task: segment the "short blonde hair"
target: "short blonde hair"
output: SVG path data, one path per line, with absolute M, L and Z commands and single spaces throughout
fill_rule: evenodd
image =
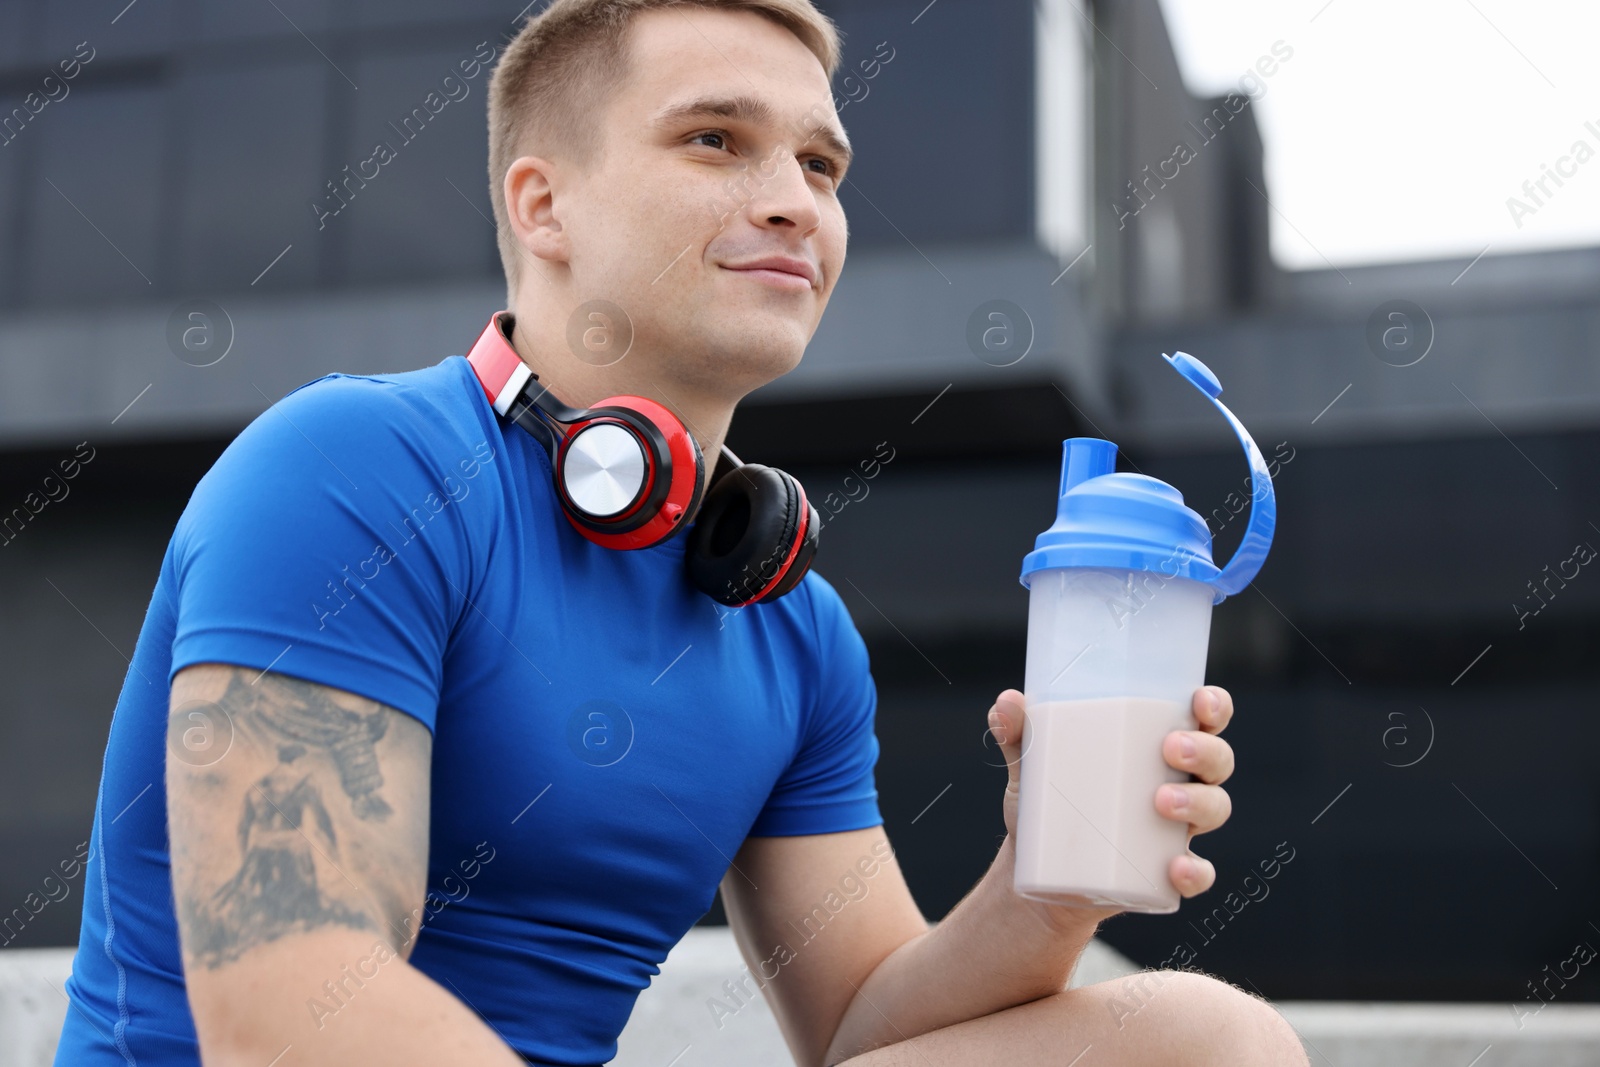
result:
M 576 162 L 592 161 L 601 139 L 593 117 L 627 76 L 626 32 L 633 18 L 642 11 L 688 6 L 748 12 L 762 16 L 790 31 L 816 56 L 831 82 L 840 60 L 838 28 L 808 0 L 554 0 L 543 12 L 528 20 L 502 54 L 488 87 L 489 183 L 501 257 L 509 291 L 514 289 L 520 272 L 519 249 L 510 226 L 503 185 L 506 172 L 531 141 L 542 146 L 558 142 Z

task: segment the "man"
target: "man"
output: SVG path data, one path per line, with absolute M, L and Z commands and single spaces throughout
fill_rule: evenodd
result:
M 1134 1014 L 1114 1010 L 1118 988 L 1064 988 L 1103 911 L 1037 904 L 1011 892 L 1022 694 L 1002 692 L 989 721 L 1013 769 L 1002 807 L 1008 835 L 987 875 L 942 923 L 930 930 L 909 894 L 883 832 L 873 782 L 875 693 L 863 644 L 834 588 L 814 572 L 779 599 L 729 611 L 685 579 L 683 531 L 656 546 L 625 552 L 582 538 L 561 514 L 545 445 L 494 411 L 467 361 L 455 355 L 423 370 L 373 377 L 331 376 L 298 388 L 245 429 L 201 482 L 173 535 L 110 733 L 60 1064 L 598 1064 L 610 1058 L 638 993 L 721 887 L 742 950 L 765 987 L 797 1064 L 1058 1064 L 1092 1044 L 1090 1063 L 1303 1064 L 1295 1037 L 1266 1004 L 1198 974 L 1160 974 Z M 850 156 L 828 92 L 839 49 L 832 26 L 804 0 L 678 5 L 648 0 L 558 0 L 508 47 L 490 88 L 490 166 L 516 353 L 565 404 L 583 406 L 620 393 L 652 398 L 680 416 L 707 457 L 717 455 L 738 399 L 797 365 L 840 275 L 847 237 L 837 190 Z M 1198 780 L 1151 798 L 1162 813 L 1204 833 L 1227 818 L 1229 697 L 1213 687 L 1196 694 L 1197 729 L 1168 736 L 1164 756 Z M 567 342 L 575 314 L 582 334 L 595 300 L 620 310 L 632 339 L 621 358 Z M 802 944 L 787 926 L 854 871 L 872 886 Z M 1169 876 L 1185 896 L 1211 885 L 1212 865 L 1191 855 L 1175 859 Z

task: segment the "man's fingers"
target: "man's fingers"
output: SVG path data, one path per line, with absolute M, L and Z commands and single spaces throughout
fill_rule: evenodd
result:
M 1196 690 L 1192 704 L 1192 711 L 1201 729 L 1208 733 L 1215 734 L 1222 732 L 1231 720 L 1233 712 L 1233 702 L 1230 694 L 1220 686 L 1206 685 Z
M 1172 859 L 1169 868 L 1169 879 L 1183 897 L 1188 898 L 1209 889 L 1215 882 L 1215 868 L 1209 861 L 1190 852 Z
M 1008 768 L 1009 785 L 1014 787 L 1020 784 L 1020 761 L 1023 732 L 1023 694 L 1013 688 L 1002 692 L 989 710 L 988 721 L 990 731 L 999 745 Z
M 1156 809 L 1165 818 L 1190 824 L 1193 834 L 1205 833 L 1219 828 L 1231 814 L 1231 799 L 1222 787 L 1198 783 L 1165 783 L 1156 792 Z
M 1234 771 L 1234 752 L 1227 742 L 1211 734 L 1195 731 L 1174 731 L 1166 736 L 1163 742 L 1163 757 L 1169 766 L 1193 775 L 1202 782 L 1215 785 L 1226 781 Z

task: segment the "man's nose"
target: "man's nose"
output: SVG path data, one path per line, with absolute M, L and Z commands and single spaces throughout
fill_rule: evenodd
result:
M 776 154 L 752 168 L 753 195 L 745 208 L 750 221 L 757 226 L 794 227 L 802 237 L 813 233 L 820 225 L 820 216 L 813 187 L 807 178 L 802 165 L 791 152 L 781 149 Z

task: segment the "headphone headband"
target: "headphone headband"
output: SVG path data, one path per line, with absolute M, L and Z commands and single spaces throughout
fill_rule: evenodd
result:
M 493 315 L 488 328 L 483 331 L 467 357 L 475 370 L 479 381 L 496 412 L 501 415 L 508 415 L 512 406 L 519 398 L 543 411 L 556 421 L 564 423 L 574 422 L 583 417 L 584 412 L 567 406 L 557 399 L 518 355 L 509 340 L 509 330 L 514 329 L 515 319 L 513 312 L 501 311 Z

